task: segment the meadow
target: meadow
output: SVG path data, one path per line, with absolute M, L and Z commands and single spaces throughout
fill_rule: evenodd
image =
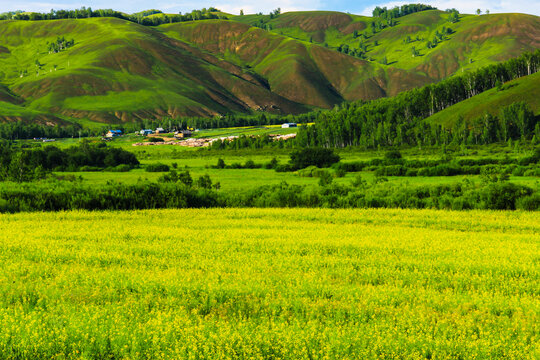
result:
M 290 184 L 316 187 L 319 181 L 317 177 L 301 177 L 295 172 L 277 172 L 272 169 L 214 169 L 219 159 L 223 159 L 226 165 L 243 164 L 247 161 L 252 161 L 257 164 L 269 163 L 274 157 L 280 164 L 287 164 L 293 149 L 287 148 L 275 148 L 227 150 L 211 150 L 204 148 L 195 149 L 169 145 L 157 146 L 132 146 L 133 143 L 142 141 L 142 137 L 129 135 L 112 140 L 108 145 L 121 148 L 135 154 L 141 162 L 141 168 L 122 173 L 105 171 L 95 172 L 59 172 L 58 175 L 70 174 L 82 178 L 84 183 L 101 185 L 112 181 L 127 184 L 134 184 L 141 181 L 156 181 L 164 174 L 147 172 L 143 169 L 150 164 L 165 164 L 171 167 L 175 166 L 180 170 L 188 170 L 194 178 L 208 174 L 215 182 L 219 182 L 223 191 L 243 192 L 264 185 L 274 185 L 286 182 Z M 463 148 L 447 149 L 448 154 L 457 159 L 482 159 L 489 158 L 502 159 L 506 157 L 517 159 L 531 155 L 534 147 L 525 143 L 520 147 L 509 147 L 505 144 L 493 144 L 489 146 L 471 146 Z M 459 175 L 455 176 L 408 177 L 398 176 L 386 176 L 387 182 L 399 185 L 412 185 L 416 186 L 458 183 L 465 179 L 480 181 L 481 175 Z M 250 127 L 201 130 L 196 137 L 206 137 L 231 136 L 244 134 L 253 135 L 272 133 L 280 134 L 293 132 L 297 129 L 283 129 L 270 125 L 263 127 Z M 358 147 L 352 147 L 344 149 L 336 149 L 343 162 L 348 163 L 383 158 L 386 150 L 369 150 Z M 432 147 L 419 148 L 412 147 L 407 149 L 401 149 L 404 158 L 412 160 L 439 160 L 444 154 L 440 148 Z M 376 178 L 374 171 L 348 172 L 344 177 L 336 177 L 333 181 L 337 184 L 349 184 L 359 175 L 368 182 L 374 182 Z M 535 188 L 539 186 L 537 176 L 510 176 L 508 181 Z M 60 139 L 53 145 L 63 148 L 79 144 L 79 139 Z M 90 139 L 96 142 L 100 139 Z
M 540 224 L 536 213 L 473 211 L 469 212 L 400 210 L 246 209 L 189 209 L 118 212 L 65 212 L 34 214 L 0 215 L 0 257 L 3 265 L 0 271 L 0 358 L 109 359 L 214 359 L 218 358 L 283 359 L 442 359 L 538 359 L 539 302 L 538 265 Z

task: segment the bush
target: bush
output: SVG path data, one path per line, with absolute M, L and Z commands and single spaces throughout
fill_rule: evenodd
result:
M 512 175 L 515 176 L 523 176 L 525 172 L 526 168 L 522 166 L 518 166 L 512 171 Z
M 146 166 L 145 171 L 148 172 L 168 172 L 170 169 L 168 165 L 160 163 L 156 163 L 154 164 L 150 164 Z
M 417 176 L 418 172 L 418 170 L 416 169 L 407 168 L 406 173 L 405 171 L 405 176 L 409 177 L 413 177 Z
M 244 164 L 243 168 L 246 169 L 252 169 L 262 167 L 257 165 L 256 165 L 253 160 L 249 159 Z
M 405 169 L 402 165 L 393 165 L 391 166 L 381 167 L 376 170 L 375 173 L 376 176 L 401 176 L 405 175 L 406 171 L 406 167 Z
M 402 154 L 397 150 L 389 150 L 385 152 L 384 159 L 389 160 L 393 160 L 400 159 L 402 158 Z
M 187 169 L 186 171 L 179 173 L 176 180 L 182 183 L 187 186 L 191 186 L 193 184 L 193 180 L 189 171 Z
M 102 169 L 98 167 L 94 166 L 83 166 L 79 168 L 80 173 L 81 172 L 94 172 L 101 171 Z
M 518 209 L 530 211 L 540 211 L 540 194 L 536 193 L 529 196 L 526 196 L 521 198 L 517 200 L 516 204 L 516 208 Z
M 276 158 L 274 157 L 272 160 L 264 165 L 264 168 L 269 169 L 274 169 L 278 166 L 278 162 Z
M 343 169 L 339 168 L 340 169 L 336 169 L 334 175 L 336 176 L 334 177 L 340 178 L 345 177 L 347 172 Z
M 148 137 L 143 141 L 148 142 L 164 142 L 164 139 L 160 137 Z
M 329 149 L 321 148 L 305 148 L 300 150 L 294 151 L 290 156 L 290 165 L 293 170 L 297 170 L 305 168 L 309 166 L 316 166 L 320 168 L 328 167 L 335 163 L 339 162 L 340 158 L 338 155 L 334 154 L 333 150 Z
M 287 172 L 294 171 L 293 166 L 292 168 L 291 164 L 280 164 L 276 166 L 275 169 L 276 172 Z
M 216 166 L 217 169 L 224 169 L 226 165 L 223 159 L 221 158 L 219 158 Z
M 128 172 L 130 171 L 132 167 L 126 164 L 122 164 L 115 167 L 109 168 L 106 170 L 113 172 Z
M 298 170 L 297 172 L 298 176 L 303 177 L 311 177 L 315 176 L 313 174 L 314 170 L 319 169 L 315 166 L 310 166 L 303 169 Z
M 367 163 L 363 162 L 348 162 L 346 163 L 340 162 L 335 164 L 331 167 L 342 170 L 341 169 L 347 172 L 358 172 L 363 170 L 367 165 Z
M 201 188 L 202 189 L 211 189 L 212 187 L 212 181 L 208 174 L 204 174 L 206 175 L 200 176 L 197 180 L 197 187 Z
M 322 186 L 327 186 L 333 183 L 333 177 L 332 175 L 329 171 L 325 170 L 323 170 L 318 174 L 319 180 L 319 185 Z
M 516 210 L 516 202 L 518 198 L 530 195 L 532 191 L 531 189 L 511 183 L 505 182 L 499 182 L 490 184 L 482 191 L 480 195 L 486 209 L 497 210 Z
M 540 177 L 540 168 L 532 168 L 527 170 L 526 170 L 523 175 L 523 176 L 530 177 Z

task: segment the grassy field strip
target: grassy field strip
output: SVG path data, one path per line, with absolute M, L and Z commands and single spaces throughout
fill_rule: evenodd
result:
M 509 212 L 469 212 L 394 210 L 250 209 L 185 210 L 160 211 L 27 213 L 0 216 L 0 358 L 115 358 L 138 359 L 157 358 L 344 359 L 373 358 L 536 359 L 539 354 L 540 292 L 539 288 L 540 222 L 537 213 Z

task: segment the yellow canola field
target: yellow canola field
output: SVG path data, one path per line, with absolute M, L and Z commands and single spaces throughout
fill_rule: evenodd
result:
M 252 209 L 154 210 L 150 211 L 29 213 L 0 216 L 0 358 L 116 359 L 397 359 L 534 359 L 539 357 L 540 291 L 539 281 L 540 243 L 540 219 L 537 213 L 511 212 L 465 212 L 406 210 Z

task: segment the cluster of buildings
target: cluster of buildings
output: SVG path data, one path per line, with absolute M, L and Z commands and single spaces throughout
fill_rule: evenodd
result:
M 280 126 L 283 128 L 294 128 L 298 127 L 297 123 L 285 123 Z
M 154 130 L 148 129 L 139 130 L 141 131 L 137 132 L 141 135 L 145 136 L 149 136 L 159 134 L 164 134 L 168 132 L 163 128 L 160 127 Z M 189 137 L 193 134 L 191 130 L 181 130 L 179 131 L 175 131 L 174 133 L 174 137 L 177 138 L 184 138 Z M 123 135 L 123 134 L 122 130 L 110 130 L 106 133 L 105 137 L 111 139 L 109 138 L 114 138 Z

